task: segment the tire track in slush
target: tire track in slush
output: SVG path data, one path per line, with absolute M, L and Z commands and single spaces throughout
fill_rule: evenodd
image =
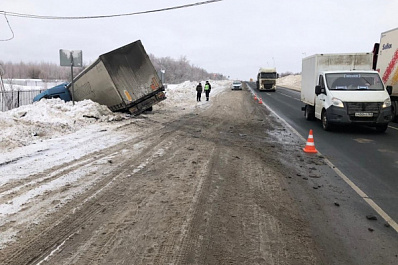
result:
M 31 263 L 38 260 L 42 257 L 46 256 L 62 242 L 72 234 L 79 227 L 79 223 L 83 223 L 91 217 L 99 212 L 101 207 L 95 207 L 95 205 L 91 205 L 91 208 L 82 212 L 80 207 L 73 207 L 66 205 L 59 212 L 55 214 L 57 216 L 48 227 L 41 231 L 39 236 L 31 236 L 30 240 L 28 235 L 23 243 L 9 251 L 10 255 L 3 255 L 7 257 L 2 261 L 2 257 L 0 255 L 0 262 L 7 264 L 24 264 Z M 114 153 L 115 151 L 119 150 L 121 145 L 127 148 L 132 144 L 130 140 L 102 150 L 95 154 L 103 158 Z M 79 165 L 81 165 L 81 160 L 79 160 L 57 167 L 57 170 L 66 170 L 56 176 L 62 176 L 62 174 L 70 172 L 70 169 L 64 169 L 72 166 L 72 170 L 79 170 Z M 113 178 L 105 178 L 96 185 L 100 188 L 113 180 Z M 77 198 L 75 200 L 81 199 L 96 192 L 94 190 L 81 195 Z M 159 138 L 159 131 L 155 131 L 146 136 L 150 137 Z M 133 142 L 137 143 L 141 142 L 143 139 L 140 137 Z M 83 158 L 83 162 L 89 156 L 94 154 L 90 154 Z M 147 142 L 153 142 L 153 139 L 149 138 Z M 78 218 L 76 218 L 77 213 L 80 213 Z M 66 224 L 65 228 L 62 227 L 64 223 Z M 125 164 L 131 163 L 129 160 Z M 48 238 L 43 242 L 43 238 Z M 41 241 L 41 245 L 37 243 Z M 41 176 L 39 173 L 37 176 Z
M 75 222 L 71 222 L 67 220 L 58 220 L 60 224 L 66 223 L 69 229 L 65 229 L 65 232 L 60 232 L 57 226 L 52 229 L 48 229 L 46 234 L 50 235 L 59 234 L 63 235 L 54 241 L 50 241 L 49 247 L 45 248 L 45 251 L 37 258 L 31 261 L 31 265 L 39 262 L 48 256 L 57 246 L 68 238 L 75 231 L 79 231 L 79 224 L 86 223 L 91 218 L 101 212 L 102 207 L 90 201 L 81 206 L 83 207 L 78 209 L 75 208 L 70 210 L 70 212 L 66 214 L 66 219 L 70 216 L 79 216 L 79 218 L 72 218 Z M 151 156 L 151 154 L 155 148 L 161 146 L 164 148 L 164 142 L 173 142 L 174 135 L 182 126 L 179 120 L 176 125 L 166 127 L 162 130 L 156 132 L 151 135 L 155 139 L 144 139 L 152 144 L 137 156 L 135 163 L 131 165 L 130 160 L 124 163 L 119 171 L 125 168 L 122 172 L 113 172 L 112 176 L 117 173 L 116 177 L 123 176 L 123 172 L 130 171 L 140 167 L 141 162 L 145 160 L 147 156 Z M 107 243 L 112 241 L 112 237 L 105 237 L 99 242 L 103 241 L 98 245 L 103 246 L 96 250 L 94 255 L 89 255 L 82 264 L 86 264 L 85 261 L 93 263 L 101 250 L 106 249 Z M 101 196 L 108 202 L 110 198 L 105 195 L 101 192 L 94 201 L 99 201 Z M 104 181 L 98 186 L 102 187 L 109 183 L 114 181 L 114 177 L 112 179 Z M 17 254 L 9 260 L 15 261 Z M 113 195 L 111 201 L 116 200 L 115 195 Z M 73 240 L 68 240 L 69 244 L 71 244 Z M 29 245 L 33 244 L 34 240 L 33 239 Z M 24 250 L 19 253 L 26 252 L 26 250 Z M 187 119 L 193 118 L 191 116 Z M 68 224 L 72 223 L 72 225 Z

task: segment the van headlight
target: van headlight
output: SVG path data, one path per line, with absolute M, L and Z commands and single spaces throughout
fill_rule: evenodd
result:
M 332 100 L 332 105 L 336 107 L 344 108 L 344 104 L 343 103 L 340 99 L 333 97 Z
M 391 107 L 391 99 L 389 98 L 385 100 L 382 106 L 382 108 L 386 108 Z

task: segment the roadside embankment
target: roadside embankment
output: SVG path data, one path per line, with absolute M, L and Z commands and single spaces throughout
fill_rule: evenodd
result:
M 301 89 L 301 75 L 289 75 L 277 79 L 277 86 L 280 86 L 285 87 L 291 89 L 300 91 Z

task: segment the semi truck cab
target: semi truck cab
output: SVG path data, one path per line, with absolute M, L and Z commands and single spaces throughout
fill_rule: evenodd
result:
M 72 100 L 68 88 L 69 83 L 62 83 L 43 92 L 34 97 L 33 102 L 40 101 L 41 99 L 58 98 L 59 98 L 65 101 L 65 102 L 70 101 Z
M 278 75 L 275 68 L 260 68 L 258 73 L 257 76 L 257 89 L 261 91 L 266 91 L 266 90 L 275 92 L 276 88 L 276 81 L 278 77 Z

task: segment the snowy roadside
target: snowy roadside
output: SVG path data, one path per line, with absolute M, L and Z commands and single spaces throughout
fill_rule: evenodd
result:
M 131 115 L 120 113 L 112 113 L 106 106 L 102 106 L 89 100 L 77 102 L 74 107 L 70 101 L 66 103 L 59 99 L 50 99 L 23 106 L 6 112 L 0 112 L 0 129 L 2 133 L 0 137 L 0 150 L 3 155 L 0 158 L 1 162 L 5 152 L 9 152 L 15 149 L 35 144 L 44 140 L 70 134 L 82 129 L 97 131 L 102 127 L 108 127 L 114 124 L 118 125 L 125 120 L 131 119 Z M 155 106 L 170 110 L 177 109 L 191 109 L 197 107 L 195 87 L 197 83 L 188 81 L 181 84 L 175 85 L 168 85 L 166 91 L 167 99 Z M 221 92 L 230 85 L 231 81 L 217 81 L 213 82 L 213 88 L 211 94 L 212 97 Z M 206 107 L 206 105 L 202 105 L 199 107 Z
M 169 117 L 191 112 L 197 108 L 208 108 L 212 102 L 196 102 L 196 82 L 186 82 L 177 85 L 168 85 L 166 91 L 167 99 L 154 106 L 154 113 L 143 114 L 135 117 L 127 114 L 113 113 L 106 107 L 88 100 L 78 102 L 73 106 L 71 102 L 66 103 L 58 99 L 45 100 L 5 112 L 0 112 L 0 128 L 2 132 L 0 139 L 0 250 L 6 243 L 15 240 L 19 232 L 14 227 L 23 227 L 38 223 L 44 217 L 86 190 L 102 179 L 93 171 L 92 178 L 84 178 L 86 172 L 73 171 L 73 163 L 81 158 L 87 166 L 87 170 L 102 171 L 102 165 L 108 165 L 113 156 L 95 157 L 95 152 L 117 145 L 130 139 L 135 139 L 152 130 L 148 116 L 156 115 L 156 110 Z M 231 81 L 211 81 L 212 86 L 211 97 L 230 89 Z M 70 173 L 58 172 L 57 166 L 71 164 Z M 137 145 L 137 150 L 144 147 Z M 48 172 L 49 167 L 55 169 Z M 128 127 L 128 136 L 125 132 Z

